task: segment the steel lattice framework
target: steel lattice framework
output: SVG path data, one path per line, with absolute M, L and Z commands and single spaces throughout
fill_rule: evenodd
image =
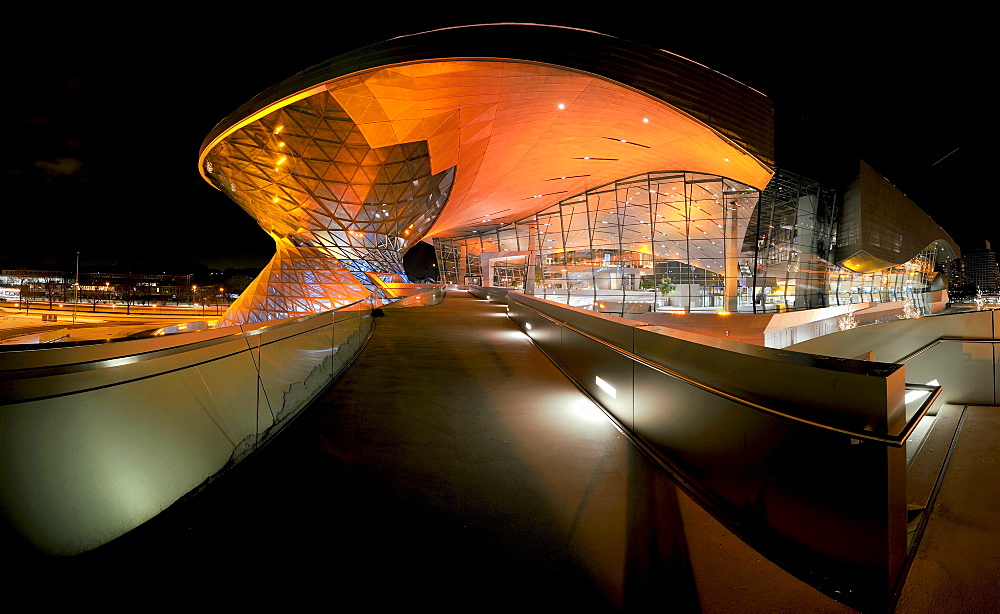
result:
M 225 315 L 224 323 L 254 322 L 319 312 L 355 301 L 371 293 L 365 272 L 402 273 L 401 253 L 425 235 L 448 198 L 454 174 L 451 168 L 432 175 L 425 141 L 371 148 L 358 127 L 332 97 L 319 95 L 300 100 L 235 131 L 207 156 L 206 169 L 213 182 L 249 213 L 275 240 L 278 248 L 270 263 Z

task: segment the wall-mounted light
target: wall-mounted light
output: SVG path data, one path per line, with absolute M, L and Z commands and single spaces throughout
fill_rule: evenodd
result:
M 616 399 L 616 389 L 604 380 L 598 376 L 595 376 L 595 382 L 601 389 L 612 397 Z

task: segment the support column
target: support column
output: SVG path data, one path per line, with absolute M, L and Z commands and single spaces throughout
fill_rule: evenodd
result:
M 738 279 L 740 274 L 738 263 L 739 250 L 738 225 L 738 208 L 727 199 L 724 203 L 724 215 L 725 219 L 724 228 L 725 235 L 724 240 L 724 310 L 736 313 L 738 309 Z
M 534 295 L 535 289 L 536 263 L 538 258 L 537 249 L 537 224 L 532 222 L 529 226 L 527 265 L 525 284 L 525 294 Z

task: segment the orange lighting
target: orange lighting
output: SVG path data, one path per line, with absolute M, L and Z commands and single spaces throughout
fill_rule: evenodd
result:
M 281 260 L 319 262 L 337 273 L 338 283 L 320 284 L 327 298 L 321 308 L 368 291 L 340 268 L 334 249 L 403 251 L 417 240 L 439 236 L 479 220 L 501 223 L 527 216 L 570 195 L 607 182 L 656 169 L 691 169 L 763 188 L 772 176 L 770 164 L 672 101 L 621 85 L 612 78 L 527 60 L 499 59 L 456 60 L 431 57 L 347 74 L 322 73 L 308 83 L 292 80 L 278 86 L 280 93 L 230 121 L 201 148 L 201 176 L 237 200 L 279 244 L 270 268 L 283 270 Z M 334 109 L 350 122 L 352 145 L 371 149 L 423 147 L 422 173 L 408 178 L 416 189 L 440 195 L 440 201 L 406 219 L 394 208 L 391 232 L 370 217 L 370 204 L 387 202 L 370 171 L 355 172 L 361 163 L 337 158 L 328 171 L 313 170 L 311 152 L 330 127 L 314 134 L 295 128 L 286 141 L 255 144 L 257 160 L 273 160 L 275 173 L 246 173 L 242 169 L 244 133 L 283 133 L 281 122 L 292 104 Z M 265 317 L 271 308 L 268 278 L 263 273 L 229 311 L 224 321 Z M 768 107 L 762 95 L 736 87 L 738 100 Z M 282 280 L 282 291 L 299 300 L 300 284 Z M 306 187 L 294 172 L 300 170 L 318 175 Z M 574 103 L 574 112 L 552 116 L 551 109 L 568 110 L 567 98 Z M 631 251 L 651 256 L 653 251 L 648 243 Z M 561 176 L 559 192 L 544 182 Z M 296 159 L 286 173 L 279 169 L 290 157 Z M 321 301 L 300 301 L 319 311 Z M 580 249 L 569 243 L 553 253 Z M 274 146 L 291 152 L 274 158 Z M 384 234 L 396 235 L 391 242 L 383 241 Z M 364 227 L 372 236 L 353 228 Z M 535 121 L 545 115 L 550 122 Z
M 516 203 L 499 220 L 519 219 L 555 201 L 558 197 L 531 198 L 552 191 L 543 181 L 552 177 L 567 177 L 566 193 L 582 191 L 587 187 L 657 168 L 695 168 L 705 173 L 722 175 L 758 187 L 765 186 L 773 172 L 753 155 L 730 156 L 740 148 L 666 102 L 651 103 L 648 96 L 613 83 L 553 66 L 539 66 L 511 60 L 444 60 L 376 69 L 361 75 L 327 82 L 325 95 L 331 96 L 343 107 L 373 148 L 426 140 L 434 173 L 456 166 L 455 180 L 448 205 L 426 237 L 462 227 L 469 220 L 493 217 L 497 202 Z M 569 107 L 561 98 L 568 89 L 580 92 L 579 97 L 592 102 L 561 116 L 555 125 L 527 122 L 547 105 Z M 503 79 L 486 79 L 459 88 L 454 84 L 468 72 L 503 77 L 518 73 L 521 86 L 515 91 L 502 87 Z M 525 157 L 506 146 L 513 140 L 533 143 L 531 156 Z M 649 149 L 639 148 L 623 157 L 620 141 L 649 143 Z M 623 127 L 615 140 L 607 140 L 606 127 L 610 122 Z M 648 122 L 640 123 L 635 120 L 635 108 L 649 108 Z M 434 91 L 439 97 L 438 104 L 425 104 L 426 93 Z M 485 102 L 475 107 L 467 107 L 470 96 Z M 582 161 L 578 154 L 583 142 L 589 151 Z M 588 162 L 601 158 L 601 164 L 583 169 Z M 562 138 L 567 132 L 575 135 L 573 140 Z

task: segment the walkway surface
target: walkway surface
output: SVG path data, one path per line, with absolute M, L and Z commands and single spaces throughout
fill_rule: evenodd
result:
M 1000 612 L 1000 523 L 998 517 L 1000 500 L 1000 407 L 968 406 L 964 410 L 960 428 L 924 534 L 919 545 L 896 609 L 897 614 L 933 613 L 937 612 L 986 613 Z
M 99 590 L 113 602 L 118 596 L 136 593 L 153 599 L 209 601 L 239 608 L 269 603 L 318 605 L 337 611 L 383 611 L 402 607 L 441 612 L 541 611 L 794 612 L 854 612 L 791 576 L 749 548 L 707 514 L 632 445 L 506 317 L 504 307 L 452 292 L 441 306 L 385 310 L 369 344 L 349 370 L 271 444 L 199 493 L 115 542 L 83 556 L 57 560 L 26 558 L 19 570 L 26 578 L 44 576 L 61 589 Z

